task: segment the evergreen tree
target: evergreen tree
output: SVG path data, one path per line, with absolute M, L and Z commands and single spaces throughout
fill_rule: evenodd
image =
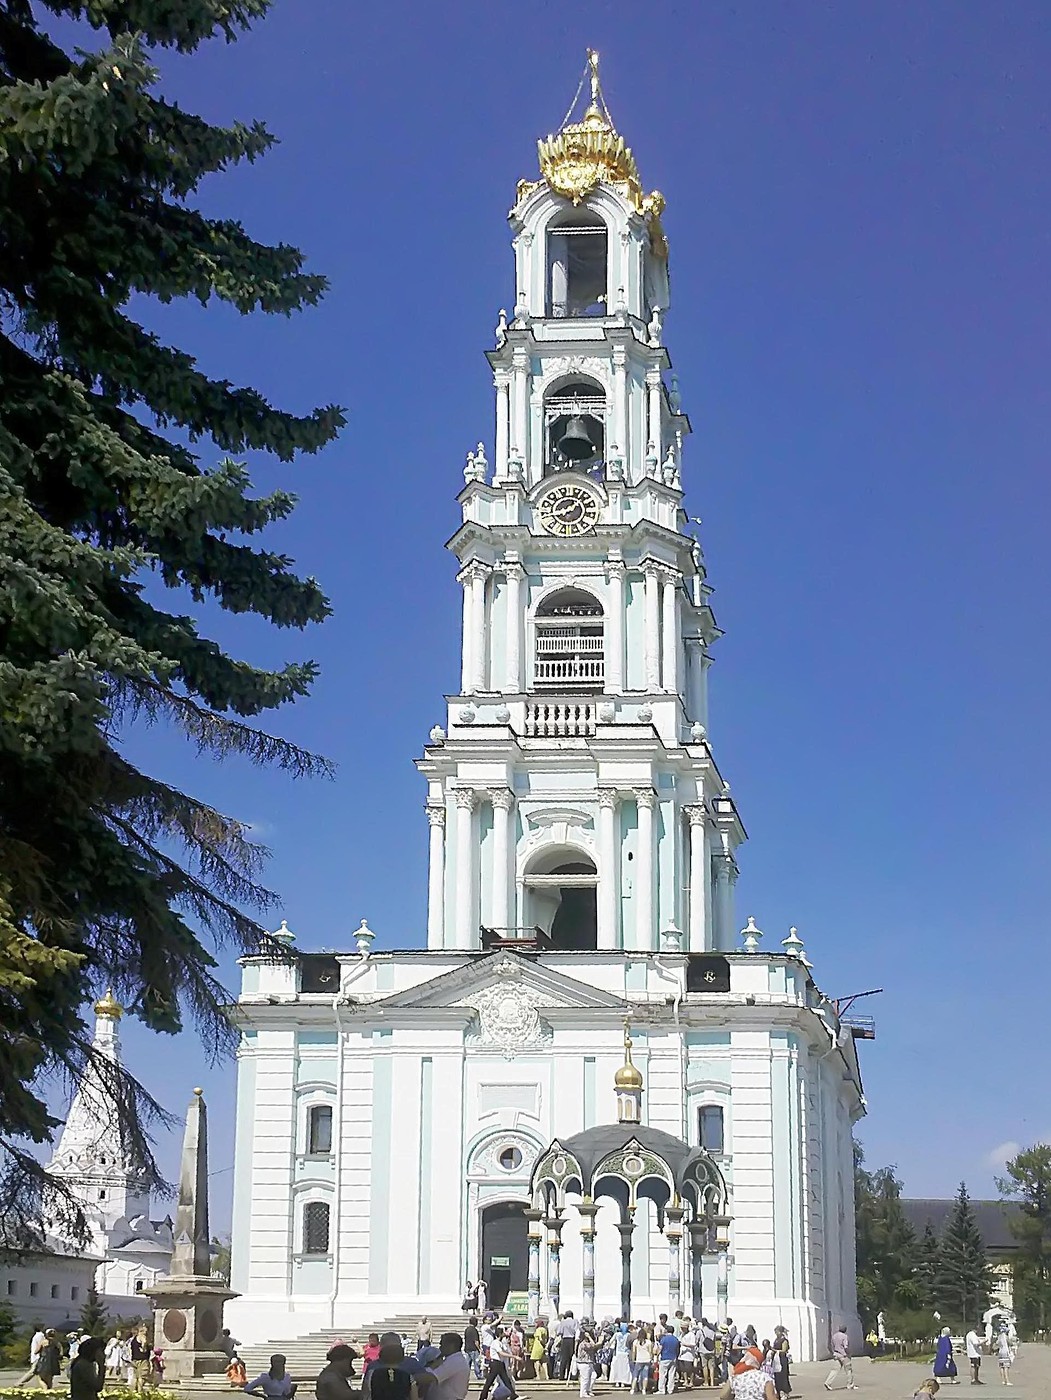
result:
M 1017 1200 L 1019 1209 L 1010 1219 L 1009 1226 L 1019 1245 L 1013 1266 L 1015 1310 L 1027 1331 L 1044 1334 L 1051 1319 L 1051 1146 L 1041 1143 L 1020 1152 L 1006 1164 L 1006 1176 L 996 1181 L 1002 1197 Z
M 938 1310 L 937 1283 L 940 1255 L 940 1243 L 931 1223 L 928 1219 L 918 1243 L 916 1256 L 915 1275 L 920 1306 L 932 1310 Z
M 161 96 L 149 53 L 159 45 L 187 53 L 215 34 L 231 40 L 270 7 L 267 0 L 7 0 L 0 8 L 0 1018 L 5 1052 L 0 1060 L 0 1238 L 18 1238 L 40 1207 L 41 1168 L 20 1141 L 46 1142 L 56 1125 L 37 1086 L 49 1075 L 81 1073 L 90 1042 L 80 1012 L 85 997 L 111 984 L 149 1028 L 175 1033 L 189 1012 L 214 1045 L 230 1035 L 210 944 L 256 948 L 263 931 L 246 910 L 262 910 L 271 898 L 258 881 L 261 853 L 238 820 L 142 770 L 121 747 L 122 728 L 135 720 L 170 722 L 205 756 L 240 754 L 299 775 L 325 770 L 323 761 L 256 728 L 255 718 L 308 692 L 315 664 L 296 660 L 270 670 L 228 654 L 202 631 L 202 604 L 300 629 L 330 611 L 316 581 L 296 576 L 290 559 L 253 542 L 260 531 L 290 514 L 295 498 L 283 489 L 255 496 L 240 453 L 265 450 L 283 462 L 327 444 L 343 421 L 335 406 L 298 416 L 273 408 L 258 391 L 203 373 L 193 359 L 135 320 L 134 298 L 222 300 L 240 311 L 288 314 L 317 302 L 325 287 L 294 248 L 257 243 L 235 220 L 207 218 L 192 201 L 203 177 L 264 153 L 273 140 L 261 125 L 214 126 Z M 146 1170 L 154 1168 L 142 1124 L 151 1104 L 125 1078 L 113 1085 L 129 1142 Z M 64 49 L 47 30 L 55 16 L 91 25 L 98 37 L 95 52 Z
M 979 1231 L 965 1183 L 961 1182 L 952 1211 L 945 1224 L 939 1246 L 935 1285 L 939 1308 L 947 1322 L 964 1331 L 978 1320 L 988 1307 L 992 1280 L 983 1240 Z
M 896 1304 L 907 1307 L 915 1306 L 915 1286 L 913 1279 L 916 1249 L 915 1237 L 901 1204 L 901 1184 L 893 1167 L 883 1167 L 871 1172 L 864 1168 L 862 1147 L 855 1142 L 855 1196 L 857 1287 L 859 1309 L 866 1324 L 871 1325 L 880 1311 L 885 1311 Z
M 79 1323 L 81 1332 L 97 1337 L 102 1337 L 106 1335 L 109 1327 L 109 1320 L 107 1310 L 103 1304 L 93 1284 L 88 1290 L 86 1298 L 80 1313 Z

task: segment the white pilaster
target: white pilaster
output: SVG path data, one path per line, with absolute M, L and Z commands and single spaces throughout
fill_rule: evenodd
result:
M 605 688 L 606 692 L 614 695 L 624 693 L 624 626 L 625 622 L 624 607 L 624 586 L 626 567 L 622 560 L 607 560 L 605 568 L 609 586 L 608 610 L 606 631 Z
M 723 951 L 732 950 L 735 945 L 735 924 L 733 895 L 737 872 L 735 864 L 731 856 L 722 853 L 714 862 L 715 891 L 715 947 Z
M 542 472 L 542 465 L 533 472 L 529 472 L 528 435 L 528 379 L 529 355 L 525 347 L 518 346 L 513 351 L 512 370 L 513 378 L 511 398 L 511 446 L 527 464 L 527 475 L 530 480 L 537 478 Z
M 428 921 L 428 949 L 441 949 L 444 945 L 444 931 L 445 836 L 446 814 L 444 806 L 429 803 L 426 808 L 429 827 Z
M 677 693 L 679 688 L 678 661 L 679 649 L 678 602 L 678 576 L 670 571 L 663 574 L 662 585 L 662 613 L 663 633 L 662 650 L 663 672 L 663 689 L 669 693 Z
M 706 927 L 706 884 L 708 865 L 706 825 L 706 813 L 703 805 L 692 805 L 684 808 L 689 826 L 689 870 L 690 892 L 688 938 L 688 947 L 691 952 L 708 951 L 708 931 Z
M 485 589 L 489 571 L 483 564 L 473 563 L 466 572 L 469 603 L 467 613 L 469 618 L 470 644 L 468 649 L 465 640 L 465 653 L 469 652 L 470 666 L 465 693 L 476 694 L 485 687 L 486 627 L 486 612 Z
M 647 371 L 648 408 L 647 421 L 647 457 L 655 451 L 658 465 L 662 458 L 661 386 L 661 375 L 659 369 Z
M 597 946 L 599 950 L 615 950 L 619 944 L 617 923 L 618 898 L 617 857 L 615 834 L 618 793 L 612 788 L 600 788 L 598 793 L 599 805 L 598 837 L 599 853 L 599 870 L 597 928 Z
M 650 788 L 635 789 L 638 815 L 638 843 L 635 906 L 635 949 L 645 951 L 655 948 L 654 928 L 654 812 L 656 805 L 656 793 Z
M 510 422 L 509 387 L 509 377 L 506 371 L 497 371 L 494 377 L 494 386 L 496 390 L 496 418 L 494 480 L 506 479 L 508 467 Z
M 472 679 L 474 672 L 473 648 L 474 644 L 473 611 L 473 598 L 470 582 L 470 565 L 461 570 L 457 575 L 457 580 L 463 587 L 461 653 L 462 664 L 461 679 L 461 693 L 466 694 L 470 693 Z
M 493 808 L 493 847 L 494 851 L 492 924 L 496 929 L 507 929 L 512 923 L 509 910 L 512 853 L 510 816 L 514 805 L 514 795 L 509 789 L 497 789 L 492 792 L 491 797 Z
M 472 924 L 475 885 L 473 825 L 473 810 L 475 802 L 475 792 L 468 788 L 458 788 L 453 791 L 456 808 L 456 881 L 454 927 L 454 945 L 457 949 L 468 950 L 474 946 L 474 931 Z
M 627 354 L 625 346 L 615 346 L 612 353 L 613 365 L 613 401 L 614 443 L 626 463 L 630 460 L 627 417 L 628 394 L 627 379 Z
M 646 686 L 649 691 L 657 691 L 660 687 L 660 642 L 659 569 L 655 563 L 648 561 L 643 564 L 644 584 L 644 614 L 645 668 Z
M 506 662 L 505 693 L 518 694 L 523 690 L 521 660 L 522 612 L 522 583 L 525 577 L 525 570 L 519 562 L 510 561 L 505 564 L 504 570 L 507 582 L 506 594 L 507 598 L 505 628 Z

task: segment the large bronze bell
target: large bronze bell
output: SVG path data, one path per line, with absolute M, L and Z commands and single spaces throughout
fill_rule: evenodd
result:
M 595 454 L 595 446 L 588 433 L 585 421 L 581 416 L 574 416 L 568 420 L 564 432 L 557 445 L 557 450 L 564 458 L 574 461 L 583 461 Z

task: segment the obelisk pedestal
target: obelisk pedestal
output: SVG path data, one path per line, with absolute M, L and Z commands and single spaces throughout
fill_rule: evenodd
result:
M 224 1303 L 237 1295 L 222 1279 L 211 1277 L 208 1199 L 207 1115 L 201 1089 L 196 1089 L 187 1116 L 180 1176 L 174 1247 L 170 1275 L 158 1280 L 148 1292 L 154 1308 L 156 1345 L 163 1348 L 166 1378 L 179 1380 L 225 1372 L 229 1360 L 217 1344 L 221 1335 Z

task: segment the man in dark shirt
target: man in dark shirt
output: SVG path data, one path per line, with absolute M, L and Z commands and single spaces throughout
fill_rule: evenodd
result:
M 476 1379 L 481 1379 L 482 1375 L 481 1362 L 481 1348 L 476 1316 L 471 1316 L 463 1332 L 464 1351 Z
M 318 1375 L 315 1387 L 316 1400 L 350 1400 L 351 1393 L 350 1380 L 352 1373 L 352 1364 L 357 1352 L 343 1342 L 331 1347 L 327 1354 L 328 1365 Z

